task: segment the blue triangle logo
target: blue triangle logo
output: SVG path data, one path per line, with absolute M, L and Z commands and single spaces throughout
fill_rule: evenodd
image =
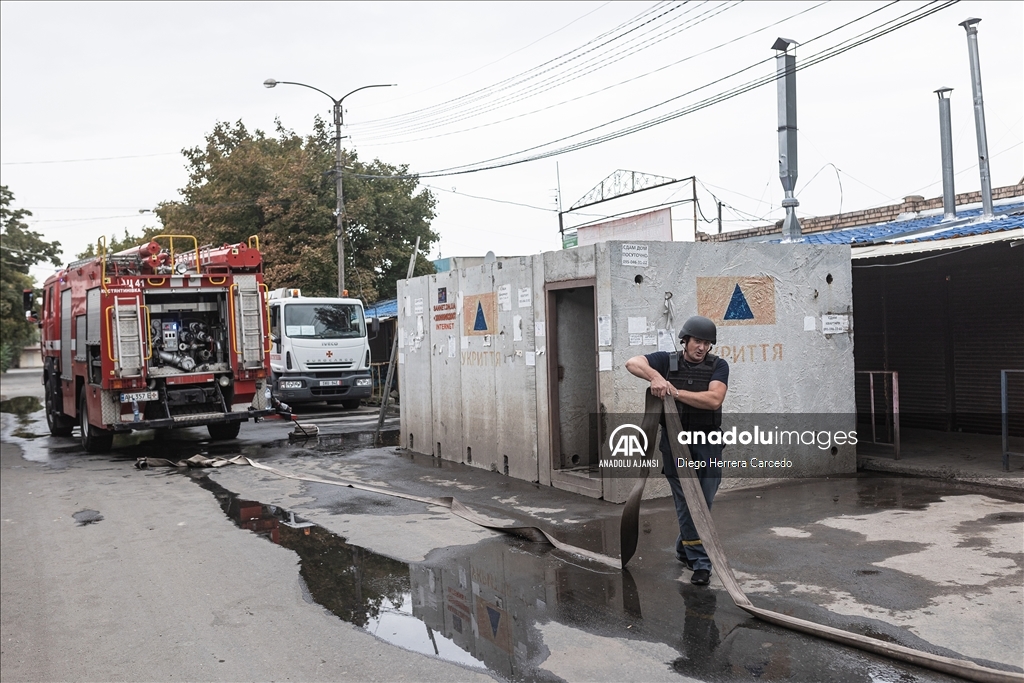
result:
M 474 325 L 474 331 L 486 331 L 488 328 L 482 307 L 482 303 L 478 301 L 478 305 Z
M 488 605 L 486 608 L 492 632 L 492 636 L 496 638 L 497 631 L 501 616 L 499 612 Z
M 722 320 L 750 320 L 755 318 L 740 287 L 737 283 L 725 314 Z

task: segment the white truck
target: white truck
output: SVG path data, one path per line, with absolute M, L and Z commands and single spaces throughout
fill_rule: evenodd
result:
M 271 343 L 270 362 L 273 392 L 276 398 L 291 405 L 322 401 L 341 405 L 347 409 L 358 409 L 361 399 L 370 397 L 372 392 L 371 361 L 366 322 L 362 304 L 357 298 L 303 297 L 299 289 L 277 289 L 270 293 L 269 310 Z M 379 319 L 371 318 L 370 333 L 375 335 L 379 329 Z

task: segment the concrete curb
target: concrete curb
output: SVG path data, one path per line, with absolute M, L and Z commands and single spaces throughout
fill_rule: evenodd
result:
M 940 479 L 1008 489 L 1019 491 L 1024 491 L 1024 477 L 1019 473 L 1006 473 L 999 475 L 981 475 L 976 471 L 945 465 L 926 465 L 889 459 L 859 456 L 857 461 L 858 471 L 885 472 L 913 476 Z

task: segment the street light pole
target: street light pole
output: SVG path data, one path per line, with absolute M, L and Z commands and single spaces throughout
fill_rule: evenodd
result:
M 345 289 L 344 238 L 344 212 L 343 185 L 342 137 L 341 132 L 343 124 L 343 101 L 352 94 L 361 90 L 378 87 L 392 87 L 397 84 L 377 84 L 362 86 L 337 99 L 320 89 L 306 84 L 296 82 L 278 81 L 274 79 L 268 79 L 263 82 L 265 87 L 272 88 L 279 84 L 285 84 L 301 86 L 317 91 L 331 99 L 333 103 L 333 109 L 335 129 L 335 147 L 336 221 L 336 235 L 338 266 L 338 282 L 337 297 L 343 297 Z

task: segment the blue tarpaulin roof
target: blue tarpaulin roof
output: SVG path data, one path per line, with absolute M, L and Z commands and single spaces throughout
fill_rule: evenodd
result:
M 397 299 L 390 299 L 379 301 L 372 305 L 365 308 L 365 317 L 389 318 L 397 316 L 398 308 Z
M 805 234 L 801 238 L 801 242 L 809 244 L 847 244 L 858 246 L 890 240 L 898 240 L 902 243 L 930 241 L 992 233 L 1024 227 L 1024 203 L 998 207 L 996 217 L 990 221 L 976 222 L 972 220 L 952 226 L 945 230 L 941 230 L 944 215 L 940 214 L 835 231 Z M 957 221 L 965 219 L 978 219 L 983 211 L 979 208 L 958 212 Z M 925 232 L 916 238 L 912 233 Z M 779 238 L 771 241 L 775 243 L 782 242 Z

